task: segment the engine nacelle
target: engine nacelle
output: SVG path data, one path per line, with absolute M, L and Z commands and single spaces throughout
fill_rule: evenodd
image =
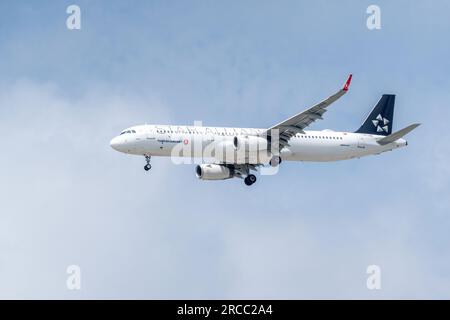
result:
M 200 164 L 202 165 L 197 165 L 196 170 L 196 174 L 199 179 L 204 180 L 223 180 L 228 179 L 233 177 L 233 175 L 230 169 L 223 165 L 213 164 Z
M 271 158 L 270 152 L 268 149 L 268 143 L 267 139 L 261 137 L 255 136 L 236 136 L 233 140 L 233 147 L 236 152 L 236 162 L 241 163 L 262 164 L 267 163 Z
M 233 140 L 233 145 L 236 151 L 241 150 L 244 148 L 245 151 L 250 153 L 255 152 L 264 151 L 268 149 L 268 143 L 267 139 L 261 137 L 255 136 L 235 136 Z

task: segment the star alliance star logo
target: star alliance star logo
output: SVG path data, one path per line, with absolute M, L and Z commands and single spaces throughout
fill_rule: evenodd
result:
M 374 121 L 373 119 L 372 122 L 376 128 L 378 133 L 383 131 L 388 132 L 388 126 L 389 120 L 381 116 L 381 114 L 379 114 Z

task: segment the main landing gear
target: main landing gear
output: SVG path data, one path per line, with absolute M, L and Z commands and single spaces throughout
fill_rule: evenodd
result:
M 144 170 L 147 171 L 149 171 L 151 168 L 152 167 L 150 163 L 151 157 L 146 155 L 145 154 L 146 165 L 144 166 Z
M 270 161 L 269 163 L 272 167 L 276 167 L 281 163 L 282 159 L 278 156 L 274 156 Z
M 244 183 L 248 186 L 250 186 L 255 183 L 257 179 L 255 175 L 251 174 L 250 174 L 244 179 Z

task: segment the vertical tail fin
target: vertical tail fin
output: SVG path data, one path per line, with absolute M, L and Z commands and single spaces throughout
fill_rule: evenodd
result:
M 382 135 L 386 136 L 392 133 L 393 118 L 394 110 L 395 99 L 395 95 L 389 94 L 383 94 L 381 98 L 370 113 L 366 120 L 356 132 L 357 133 L 365 133 L 369 134 Z

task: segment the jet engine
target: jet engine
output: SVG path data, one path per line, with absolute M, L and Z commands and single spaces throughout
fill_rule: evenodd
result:
M 261 137 L 255 136 L 235 136 L 233 140 L 233 145 L 236 151 L 244 149 L 247 152 L 257 152 L 261 151 L 269 149 L 268 148 L 268 143 L 267 139 Z
M 270 152 L 268 149 L 268 143 L 267 139 L 261 137 L 255 136 L 235 136 L 233 140 L 233 147 L 236 152 L 236 158 L 237 163 L 266 164 L 271 158 Z
M 228 179 L 233 177 L 233 174 L 231 170 L 227 167 L 223 165 L 215 164 L 200 164 L 202 165 L 197 165 L 196 170 L 196 175 L 199 179 L 204 180 L 223 180 Z

